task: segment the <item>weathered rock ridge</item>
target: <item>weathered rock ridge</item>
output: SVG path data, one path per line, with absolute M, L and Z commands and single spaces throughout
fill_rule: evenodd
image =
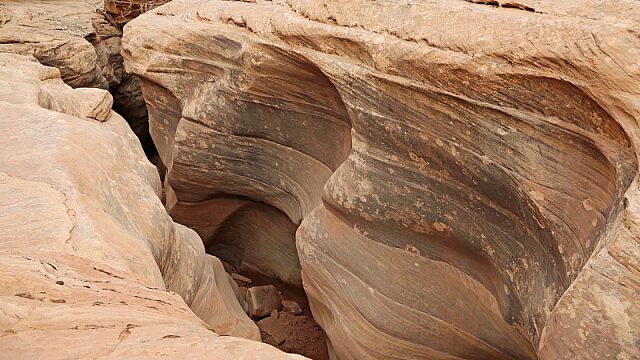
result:
M 147 358 L 156 357 L 183 358 L 187 351 L 190 358 L 246 359 L 251 358 L 293 358 L 267 345 L 244 339 L 218 336 L 214 333 L 256 339 L 261 338 L 256 325 L 247 317 L 238 301 L 237 288 L 215 257 L 205 254 L 201 240 L 193 231 L 173 222 L 166 213 L 159 199 L 161 184 L 156 170 L 145 157 L 139 142 L 122 117 L 111 111 L 112 96 L 104 90 L 83 88 L 73 89 L 63 83 L 58 69 L 42 66 L 33 57 L 0 53 L 0 129 L 3 135 L 0 139 L 0 244 L 0 358 Z
M 122 35 L 120 28 L 109 22 L 111 15 L 103 10 L 102 1 L 84 0 L 26 1 L 20 0 L 5 0 L 0 3 L 0 51 L 34 56 L 42 64 L 59 68 L 64 82 L 73 87 L 93 87 L 107 89 L 112 93 L 114 100 L 114 110 L 125 118 L 142 143 L 146 153 L 151 156 L 156 152 L 149 134 L 146 107 L 141 93 L 139 80 L 123 71 L 123 61 L 120 52 L 120 39 Z
M 565 359 L 640 358 L 640 346 L 637 174 L 637 124 L 640 114 L 640 6 L 630 0 L 613 2 L 528 0 L 523 2 L 427 1 L 325 1 L 291 0 L 249 2 L 176 0 L 134 20 L 124 28 L 123 47 L 126 69 L 140 76 L 150 116 L 151 133 L 167 171 L 168 210 L 174 219 L 196 230 L 210 249 L 232 249 L 246 266 L 279 276 L 291 270 L 285 263 L 256 265 L 254 258 L 241 259 L 248 242 L 273 249 L 293 246 L 289 228 L 252 221 L 283 215 L 297 228 L 297 245 L 303 281 L 315 318 L 328 335 L 331 349 L 337 359 Z M 246 207 L 259 207 L 245 216 L 235 216 Z

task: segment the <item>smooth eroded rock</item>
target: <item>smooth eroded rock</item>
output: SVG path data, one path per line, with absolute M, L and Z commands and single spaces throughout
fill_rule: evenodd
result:
M 108 102 L 91 100 L 86 89 L 73 89 L 63 83 L 58 70 L 42 66 L 34 58 L 0 53 L 0 128 L 4 134 L 0 139 L 0 214 L 0 296 L 0 347 L 9 358 L 71 358 L 176 356 L 184 348 L 193 358 L 245 358 L 259 352 L 267 358 L 287 358 L 286 354 L 254 341 L 215 335 L 220 334 L 260 339 L 259 330 L 245 314 L 237 299 L 239 292 L 218 259 L 205 254 L 201 240 L 193 231 L 173 222 L 159 200 L 160 184 L 157 172 L 145 157 L 139 143 L 123 119 L 109 109 Z M 101 90 L 91 89 L 90 94 L 109 94 Z M 106 117 L 87 116 L 107 113 Z
M 629 0 L 608 3 L 532 0 L 521 3 L 458 1 L 322 1 L 294 0 L 263 2 L 176 0 L 127 24 L 122 44 L 126 68 L 142 78 L 144 96 L 150 110 L 151 131 L 168 171 L 166 183 L 173 193 L 169 208 L 177 221 L 193 226 L 208 244 L 215 244 L 226 221 L 250 202 L 262 202 L 283 212 L 295 225 L 302 280 L 315 318 L 327 333 L 331 350 L 338 359 L 384 358 L 433 359 L 529 359 L 637 357 L 638 316 L 633 314 L 638 275 L 633 270 L 638 256 L 632 249 L 638 228 L 627 221 L 635 204 L 637 165 L 637 121 L 640 117 L 640 62 L 639 7 Z M 251 226 L 225 239 L 261 239 Z M 625 281 L 609 281 L 590 273 L 609 274 L 619 268 Z M 605 294 L 620 296 L 616 302 Z
M 84 0 L 25 1 L 17 0 L 8 0 L 2 2 L 0 9 L 0 51 L 36 57 L 42 64 L 58 68 L 65 83 L 75 88 L 82 87 L 95 87 L 109 90 L 113 96 L 113 109 L 125 118 L 142 143 L 146 153 L 153 156 L 155 150 L 148 131 L 148 118 L 145 104 L 141 92 L 139 79 L 124 72 L 120 41 L 122 33 L 103 9 L 102 1 Z

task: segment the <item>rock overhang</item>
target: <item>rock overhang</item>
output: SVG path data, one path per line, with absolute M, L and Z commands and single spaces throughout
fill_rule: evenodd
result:
M 327 261 L 354 271 L 353 254 L 379 251 L 401 264 L 377 264 L 375 273 L 398 273 L 414 265 L 412 256 L 418 255 L 440 277 L 448 276 L 459 293 L 478 295 L 484 307 L 476 317 L 497 327 L 486 332 L 464 317 L 422 302 L 419 309 L 472 336 L 458 355 L 471 356 L 467 351 L 484 351 L 485 356 L 532 357 L 550 312 L 608 233 L 623 208 L 623 197 L 636 175 L 635 127 L 638 71 L 633 55 L 625 57 L 620 47 L 639 42 L 632 30 L 633 19 L 623 15 L 616 19 L 581 13 L 571 18 L 564 3 L 551 10 L 546 2 L 535 2 L 537 13 L 513 8 L 491 8 L 469 3 L 366 2 L 375 12 L 359 1 L 345 3 L 346 9 L 324 2 L 174 2 L 132 23 L 130 27 L 154 27 L 159 32 L 174 32 L 169 43 L 130 30 L 125 35 L 127 66 L 140 75 L 167 87 L 182 101 L 203 100 L 192 89 L 208 82 L 223 82 L 224 91 L 214 87 L 212 95 L 245 91 L 260 80 L 260 71 L 284 75 L 302 59 L 319 84 L 338 96 L 331 104 L 340 104 L 342 122 L 352 129 L 348 143 L 353 145 L 345 162 L 300 193 L 313 192 L 316 206 L 306 206 L 294 215 L 292 207 L 256 191 L 256 185 L 245 184 L 227 192 L 271 204 L 288 214 L 294 222 L 305 219 L 297 235 L 306 286 L 330 339 L 341 339 L 355 328 L 385 343 L 385 335 L 375 335 L 367 325 L 336 325 L 330 312 L 350 311 L 355 300 L 339 293 L 367 277 L 366 272 L 350 279 L 322 268 Z M 288 110 L 274 101 L 270 106 L 275 114 L 252 117 L 255 108 L 214 120 L 214 125 L 254 122 L 256 128 Z M 424 285 L 408 284 L 397 292 L 411 291 L 411 303 L 422 297 L 450 306 L 457 293 L 442 291 L 435 296 L 422 288 L 437 284 L 423 279 Z M 300 86 L 294 76 L 283 81 L 267 83 L 266 93 L 287 97 Z M 182 74 L 175 65 L 193 56 L 202 56 L 197 62 L 216 62 L 195 77 L 188 71 Z M 424 338 L 417 328 L 414 334 L 420 354 L 451 351 Z M 389 293 L 385 282 L 364 287 L 399 304 L 409 300 Z M 259 161 L 265 167 L 248 176 L 255 179 L 282 163 L 269 155 Z M 220 191 L 220 181 L 206 178 L 206 160 L 199 175 L 190 178 L 208 184 L 210 192 Z M 353 315 L 365 321 L 380 321 L 382 303 L 366 314 Z M 220 166 L 235 176 L 248 174 L 231 161 Z M 375 324 L 400 338 L 400 324 Z M 220 114 L 201 106 L 194 114 L 213 118 Z M 205 51 L 189 44 L 205 43 L 208 36 L 216 46 Z M 165 71 L 161 75 L 149 70 L 149 64 L 158 62 Z M 323 281 L 335 292 L 328 294 L 314 289 Z M 338 247 L 348 239 L 361 239 L 350 248 Z M 248 141 L 242 146 L 257 152 L 261 146 Z M 188 155 L 190 151 L 169 146 L 167 151 Z M 345 357 L 353 351 L 333 345 L 334 349 Z M 283 142 L 273 128 L 270 142 Z M 405 258 L 394 256 L 398 250 L 411 252 Z M 220 156 L 216 149 L 207 149 L 206 156 Z M 281 177 L 298 171 L 285 167 Z M 281 66 L 260 68 L 261 64 L 272 62 Z M 259 105 L 258 93 L 247 102 Z M 403 351 L 388 344 L 384 351 Z M 290 72 L 310 83 L 301 72 Z M 223 103 L 223 112 L 236 105 Z M 486 26 L 500 18 L 500 26 Z M 166 18 L 166 23 L 154 20 L 154 16 Z M 323 190 L 321 207 L 318 195 Z

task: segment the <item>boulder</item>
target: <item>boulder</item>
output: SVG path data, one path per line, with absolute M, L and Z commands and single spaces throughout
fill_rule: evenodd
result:
M 11 54 L 0 54 L 0 129 L 4 135 L 0 138 L 0 213 L 0 332 L 0 345 L 4 356 L 12 358 L 71 358 L 175 356 L 176 349 L 187 348 L 192 358 L 245 358 L 257 352 L 269 359 L 295 358 L 253 341 L 216 335 L 230 335 L 258 340 L 260 336 L 256 326 L 244 313 L 237 299 L 239 292 L 217 258 L 204 254 L 204 247 L 195 232 L 173 222 L 159 200 L 161 186 L 157 172 L 145 157 L 139 143 L 123 119 L 110 110 L 110 94 L 100 89 L 73 89 L 63 83 L 58 70 L 40 65 L 34 58 Z
M 175 219 L 196 229 L 208 246 L 233 246 L 234 240 L 266 242 L 260 232 L 291 247 L 292 238 L 271 236 L 281 230 L 248 225 L 220 241 L 221 228 L 243 207 L 259 201 L 282 212 L 294 224 L 304 286 L 315 318 L 327 334 L 334 358 L 487 359 L 632 358 L 640 356 L 636 342 L 640 329 L 635 305 L 639 288 L 637 242 L 637 122 L 640 117 L 640 65 L 639 7 L 631 0 L 604 3 L 594 0 L 580 2 L 533 0 L 516 3 L 504 1 L 320 1 L 298 0 L 249 2 L 175 0 L 130 22 L 124 29 L 123 54 L 127 70 L 139 75 L 150 114 L 150 129 L 167 169 L 168 208 Z
M 256 286 L 249 288 L 246 293 L 246 298 L 250 315 L 259 318 L 272 314 L 272 312 L 280 310 L 282 307 L 281 301 L 282 301 L 281 295 L 276 287 L 272 285 L 266 285 L 262 286 Z

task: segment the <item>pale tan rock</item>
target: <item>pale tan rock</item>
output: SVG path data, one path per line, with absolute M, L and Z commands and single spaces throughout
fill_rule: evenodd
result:
M 616 220 L 629 215 L 624 199 L 635 192 L 640 94 L 640 9 L 634 1 L 551 1 L 543 0 L 480 2 L 456 1 L 327 1 L 293 0 L 262 2 L 175 0 L 132 21 L 125 28 L 123 46 L 126 68 L 142 77 L 143 89 L 150 111 L 151 131 L 168 172 L 166 181 L 171 191 L 170 212 L 180 221 L 193 226 L 211 247 L 227 220 L 249 202 L 263 202 L 283 212 L 295 225 L 303 282 L 314 316 L 327 334 L 331 350 L 338 359 L 398 358 L 417 359 L 529 359 L 637 357 L 638 314 L 633 305 L 637 300 L 637 254 L 633 251 L 637 224 Z M 627 280 L 609 281 L 595 275 L 612 271 Z M 252 228 L 245 239 L 261 239 Z
M 46 358 L 50 359 L 125 358 L 158 358 L 182 359 L 187 352 L 192 359 L 300 359 L 303 357 L 289 356 L 268 345 L 239 338 L 218 336 L 206 327 L 189 309 L 181 298 L 172 292 L 149 286 L 147 281 L 127 272 L 119 272 L 105 264 L 60 252 L 39 252 L 28 255 L 11 254 L 3 251 L 0 255 L 0 278 L 4 280 L 0 292 L 2 299 L 0 303 L 0 346 L 3 350 L 3 357 L 14 359 Z
M 34 56 L 42 63 L 59 69 L 65 82 L 73 87 L 93 87 L 109 89 L 113 96 L 113 109 L 125 118 L 141 141 L 146 152 L 151 155 L 155 152 L 148 130 L 147 112 L 141 92 L 139 80 L 123 71 L 123 61 L 120 52 L 120 40 L 122 33 L 118 27 L 110 23 L 101 1 L 85 0 L 67 0 L 37 1 L 5 0 L 0 8 L 0 51 Z
M 201 241 L 193 231 L 171 221 L 159 200 L 160 184 L 157 172 L 144 156 L 139 143 L 123 119 L 109 110 L 107 101 L 94 102 L 87 94 L 107 93 L 96 89 L 72 89 L 63 83 L 57 70 L 42 66 L 33 58 L 10 54 L 0 54 L 0 83 L 8 85 L 11 91 L 0 91 L 1 132 L 0 146 L 0 238 L 0 347 L 4 356 L 14 359 L 37 358 L 158 357 L 181 358 L 187 350 L 191 358 L 250 358 L 260 354 L 260 358 L 288 358 L 285 354 L 253 341 L 218 336 L 214 333 L 260 339 L 257 328 L 242 311 L 232 279 L 225 273 L 219 260 L 205 254 Z M 106 118 L 85 115 L 106 113 Z
M 99 2 L 88 0 L 23 1 L 15 0 L 4 0 L 0 9 L 0 28 L 0 52 L 9 52 L 24 55 L 33 55 L 43 64 L 58 68 L 64 81 L 73 87 L 97 87 L 106 88 L 107 83 L 96 63 L 96 53 L 93 46 L 86 38 L 91 37 L 94 32 L 92 21 L 96 13 L 96 9 L 102 7 Z

